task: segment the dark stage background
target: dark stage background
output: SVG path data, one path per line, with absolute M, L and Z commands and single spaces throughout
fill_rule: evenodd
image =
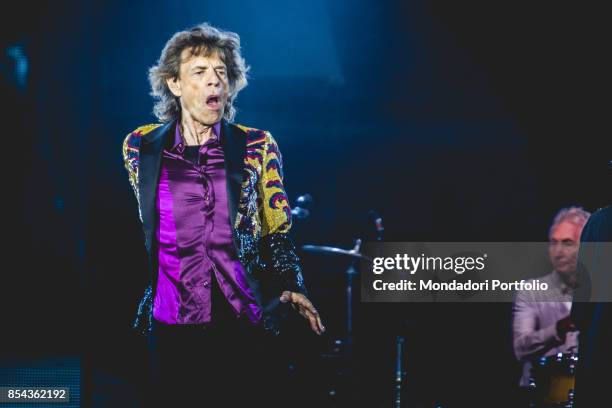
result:
M 5 265 L 2 284 L 3 356 L 27 359 L 80 355 L 91 406 L 136 406 L 138 378 L 144 359 L 144 341 L 129 330 L 146 277 L 145 254 L 135 201 L 122 164 L 121 143 L 129 130 L 154 121 L 146 74 L 172 33 L 204 21 L 241 34 L 245 59 L 252 66 L 250 84 L 239 96 L 237 122 L 273 132 L 284 154 L 286 187 L 292 200 L 308 191 L 314 198 L 309 219 L 294 224 L 296 242 L 351 247 L 355 238 L 373 239 L 373 227 L 367 211 L 375 209 L 383 216 L 388 241 L 544 241 L 554 213 L 563 206 L 580 205 L 592 211 L 611 202 L 605 162 L 610 159 L 604 57 L 609 47 L 603 10 L 585 3 L 542 1 L 347 1 L 313 0 L 308 2 L 88 1 L 41 4 L 18 2 L 3 10 L 1 75 L 4 140 L 4 199 Z M 406 406 L 507 405 L 520 373 L 511 351 L 510 304 L 438 305 L 358 304 L 355 308 L 355 355 L 349 365 L 328 356 L 333 340 L 344 338 L 344 268 L 341 261 L 304 254 L 306 281 L 329 331 L 317 339 L 300 326 L 292 331 L 288 344 L 305 349 L 302 354 L 285 349 L 295 381 L 305 381 L 313 397 L 334 406 L 389 406 L 393 397 L 394 336 L 405 334 L 407 351 Z M 338 376 L 336 366 L 347 369 Z

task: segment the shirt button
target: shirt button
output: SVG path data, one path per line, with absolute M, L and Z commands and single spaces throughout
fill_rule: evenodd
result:
M 207 280 L 203 282 L 203 286 L 206 288 L 208 288 L 210 284 L 209 281 L 208 282 Z

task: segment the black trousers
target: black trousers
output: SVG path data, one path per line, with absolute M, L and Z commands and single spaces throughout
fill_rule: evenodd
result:
M 274 349 L 274 339 L 266 336 L 261 328 L 246 321 L 236 319 L 227 302 L 215 284 L 213 288 L 213 320 L 210 324 L 200 325 L 170 325 L 155 321 L 148 339 L 149 355 L 151 375 L 151 389 L 147 391 L 146 406 L 166 407 L 240 407 L 265 405 L 269 407 L 280 406 L 281 386 L 283 371 L 281 360 Z

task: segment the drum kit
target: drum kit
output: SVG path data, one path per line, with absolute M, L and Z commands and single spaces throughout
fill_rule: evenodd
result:
M 302 250 L 307 253 L 326 255 L 330 255 L 347 259 L 351 261 L 346 273 L 346 339 L 343 341 L 339 339 L 334 340 L 334 353 L 344 353 L 343 359 L 350 360 L 352 354 L 353 336 L 353 294 L 354 290 L 353 286 L 355 278 L 357 274 L 356 265 L 357 261 L 363 261 L 372 262 L 372 258 L 360 253 L 361 239 L 356 239 L 355 246 L 351 249 L 345 249 L 336 247 L 328 246 L 306 245 L 302 246 Z M 396 344 L 394 386 L 394 396 L 393 403 L 395 408 L 400 408 L 402 405 L 403 385 L 405 381 L 406 369 L 403 356 L 405 353 L 405 336 L 396 336 Z M 330 396 L 334 396 L 336 392 L 335 388 L 328 391 Z
M 348 265 L 344 274 L 344 283 L 339 282 L 344 288 L 345 315 L 345 325 L 343 333 L 333 337 L 331 344 L 327 344 L 321 354 L 322 360 L 327 366 L 328 381 L 325 387 L 331 406 L 335 406 L 346 398 L 351 398 L 350 384 L 354 376 L 352 368 L 353 362 L 353 317 L 354 309 L 353 305 L 355 289 L 354 287 L 358 272 L 357 267 L 358 262 L 369 259 L 360 252 L 361 246 L 361 240 L 357 239 L 353 248 L 347 249 L 322 245 L 302 245 L 302 252 L 314 255 L 318 258 L 323 257 L 330 257 L 334 259 L 333 263 L 342 265 L 339 270 Z M 341 321 L 339 321 L 338 328 L 342 327 Z
M 578 353 L 559 353 L 555 355 L 543 357 L 536 361 L 533 366 L 529 386 L 531 393 L 530 407 L 537 408 L 574 408 L 574 400 L 575 374 L 578 361 Z
M 346 299 L 346 338 L 345 342 L 349 351 L 352 344 L 353 328 L 353 303 L 354 281 L 357 274 L 357 263 L 360 261 L 372 262 L 371 258 L 365 255 L 360 252 L 362 240 L 357 238 L 353 248 L 349 249 L 345 249 L 337 247 L 321 245 L 303 245 L 301 248 L 303 252 L 307 253 L 331 256 L 349 261 L 349 265 L 345 273 L 346 277 L 346 287 L 345 291 Z M 314 201 L 313 197 L 308 192 L 297 197 L 295 201 L 297 205 L 292 208 L 291 212 L 297 219 L 304 220 L 310 216 L 309 205 Z M 375 211 L 373 210 L 368 213 L 373 222 L 376 229 L 376 236 L 378 241 L 382 241 L 382 235 L 384 231 L 382 224 L 382 217 Z M 343 341 L 335 340 L 336 344 Z
M 362 239 L 355 239 L 353 248 L 347 249 L 323 245 L 302 245 L 301 250 L 306 253 L 337 258 L 348 262 L 348 267 L 345 272 L 346 280 L 345 292 L 346 326 L 345 339 L 335 339 L 332 354 L 343 354 L 342 358 L 349 361 L 352 355 L 353 337 L 353 303 L 355 279 L 358 273 L 357 268 L 359 262 L 373 263 L 373 259 L 361 252 Z M 406 372 L 406 368 L 403 361 L 405 337 L 401 336 L 396 336 L 395 383 L 394 407 L 401 408 L 401 395 Z M 296 202 L 299 206 L 293 207 L 292 212 L 298 219 L 303 220 L 311 214 L 306 207 L 313 201 L 311 194 L 305 194 L 297 198 Z M 384 230 L 382 218 L 378 212 L 371 210 L 368 214 L 374 225 L 377 241 L 382 241 Z M 335 395 L 337 390 L 330 390 L 329 395 Z
M 529 408 L 574 408 L 575 373 L 578 360 L 578 353 L 560 353 L 555 355 L 543 357 L 536 361 L 533 366 L 529 385 L 530 395 Z M 354 284 L 357 273 L 357 263 L 364 261 L 371 263 L 372 259 L 361 252 L 362 239 L 356 239 L 354 247 L 350 249 L 321 245 L 304 245 L 300 248 L 306 253 L 330 256 L 349 262 L 345 273 L 346 277 L 345 300 L 346 312 L 346 340 L 338 339 L 333 340 L 335 353 L 343 353 L 345 358 L 350 359 L 353 340 L 353 306 Z M 401 398 L 406 369 L 403 361 L 405 337 L 397 335 L 396 340 L 395 383 L 395 390 L 394 407 L 401 407 Z M 297 203 L 303 207 L 295 206 L 292 212 L 298 219 L 306 219 L 310 214 L 308 208 L 303 208 L 312 202 L 312 196 L 306 194 L 297 198 Z M 376 240 L 381 242 L 384 230 L 381 216 L 376 212 L 371 210 L 369 214 L 376 229 Z M 332 390 L 330 395 L 336 392 Z
M 529 385 L 530 393 L 529 408 L 573 408 L 576 365 L 578 361 L 578 353 L 560 353 L 553 356 L 543 357 L 536 361 L 533 367 Z M 347 310 L 346 333 L 346 338 L 344 342 L 339 339 L 334 340 L 334 345 L 346 344 L 344 351 L 349 357 L 351 351 L 353 331 L 353 285 L 356 274 L 356 262 L 364 260 L 369 262 L 373 260 L 360 252 L 361 240 L 357 239 L 355 245 L 352 249 L 346 249 L 329 246 L 306 245 L 302 246 L 302 250 L 307 253 L 318 254 L 345 258 L 351 261 L 346 273 L 346 306 Z M 404 345 L 405 339 L 402 335 L 396 338 L 395 389 L 394 407 L 400 407 L 402 391 L 406 369 L 403 362 Z
M 349 266 L 346 272 L 346 309 L 347 313 L 346 324 L 346 339 L 347 351 L 349 352 L 352 345 L 353 327 L 353 305 L 354 279 L 357 273 L 356 266 L 357 261 L 362 260 L 370 261 L 372 259 L 360 253 L 361 239 L 356 239 L 355 246 L 351 249 L 345 249 L 328 246 L 306 245 L 302 246 L 302 250 L 307 253 L 330 255 L 337 257 L 342 257 L 350 260 Z

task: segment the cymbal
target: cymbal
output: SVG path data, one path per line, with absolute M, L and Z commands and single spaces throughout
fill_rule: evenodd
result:
M 349 250 L 335 247 L 327 246 L 307 245 L 303 245 L 302 250 L 306 252 L 333 255 L 343 256 L 372 261 L 372 259 L 354 250 L 355 249 Z

